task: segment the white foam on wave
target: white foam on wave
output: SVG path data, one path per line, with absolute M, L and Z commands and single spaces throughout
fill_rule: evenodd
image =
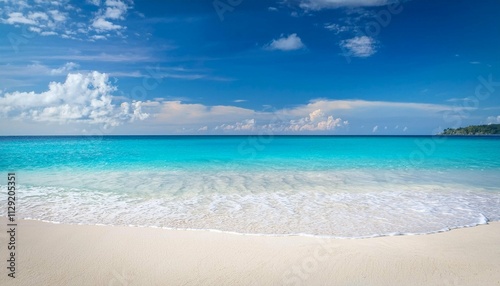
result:
M 169 173 L 158 173 L 144 181 L 140 188 L 134 190 L 136 177 L 144 174 L 115 174 L 105 180 L 97 189 L 60 186 L 48 187 L 46 180 L 42 186 L 20 185 L 18 193 L 19 217 L 55 222 L 77 224 L 138 226 L 174 229 L 223 231 L 233 233 L 264 235 L 298 235 L 346 238 L 359 238 L 392 235 L 432 233 L 462 227 L 484 224 L 491 220 L 500 220 L 500 192 L 469 185 L 427 181 L 419 177 L 420 184 L 398 174 L 394 180 L 383 180 L 367 173 L 351 173 L 347 174 L 312 172 L 282 173 L 221 174 L 217 176 L 176 174 L 178 183 L 169 185 L 173 175 Z M 80 182 L 90 183 L 90 178 L 96 178 L 95 174 L 79 175 Z M 128 177 L 128 181 L 120 181 L 114 192 L 107 189 L 120 178 Z M 66 174 L 67 182 L 77 179 Z M 58 182 L 49 176 L 52 184 Z M 5 215 L 5 210 L 1 209 L 0 215 Z

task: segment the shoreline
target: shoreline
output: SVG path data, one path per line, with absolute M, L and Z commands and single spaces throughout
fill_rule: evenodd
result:
M 9 278 L 3 269 L 0 279 L 0 285 L 28 285 L 36 282 L 40 285 L 500 285 L 500 222 L 491 222 L 485 225 L 457 229 L 433 234 L 388 236 L 362 239 L 345 239 L 292 236 L 235 235 L 221 232 L 178 230 L 136 227 L 57 224 L 30 220 L 18 220 L 18 256 L 19 266 L 16 279 Z M 7 222 L 5 217 L 0 217 L 0 260 L 7 259 Z
M 480 222 L 469 225 L 458 226 L 439 230 L 421 233 L 402 233 L 376 234 L 367 236 L 353 237 L 347 237 L 324 235 L 319 235 L 304 233 L 278 234 L 258 233 L 248 233 L 215 229 L 180 228 L 168 227 L 162 227 L 143 225 L 123 225 L 101 224 L 70 223 L 27 218 L 17 219 L 19 220 L 45 223 L 59 225 L 89 226 L 104 227 L 120 227 L 155 229 L 170 231 L 204 232 L 243 236 L 268 237 L 301 237 L 321 239 L 350 240 L 360 240 L 377 238 L 401 236 L 418 236 L 438 234 L 466 228 L 472 228 L 484 225 L 488 225 L 491 223 L 500 223 L 500 221 L 494 220 L 490 220 L 483 216 L 485 220 Z M 0 221 L 7 217 L 0 215 Z

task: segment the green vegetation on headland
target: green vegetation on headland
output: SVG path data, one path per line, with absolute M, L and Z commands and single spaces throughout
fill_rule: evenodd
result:
M 500 135 L 500 124 L 492 124 L 488 125 L 480 125 L 472 126 L 457 128 L 448 128 L 446 129 L 441 133 L 438 135 Z

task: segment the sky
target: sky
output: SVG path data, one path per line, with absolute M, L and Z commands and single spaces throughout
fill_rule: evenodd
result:
M 471 1 L 415 0 L 190 0 L 141 1 L 123 0 L 0 0 L 0 135 L 65 135 L 170 134 L 210 135 L 214 134 L 369 135 L 433 135 L 448 127 L 500 123 L 500 2 L 496 0 Z

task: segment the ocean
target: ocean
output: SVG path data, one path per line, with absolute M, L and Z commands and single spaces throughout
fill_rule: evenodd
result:
M 0 137 L 0 161 L 1 217 L 7 214 L 7 172 L 15 172 L 17 187 L 17 217 L 22 218 L 72 224 L 117 225 L 197 230 L 207 230 L 256 235 L 303 235 L 345 238 L 360 238 L 377 236 L 432 233 L 500 220 L 500 137 L 455 137 L 423 136 L 386 137 L 368 136 L 128 136 Z

